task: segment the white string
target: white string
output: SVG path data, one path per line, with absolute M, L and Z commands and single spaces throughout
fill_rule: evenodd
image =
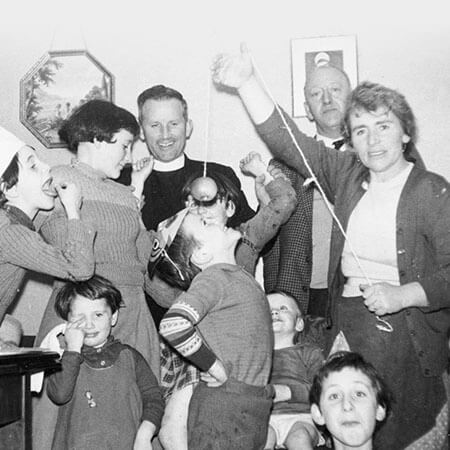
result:
M 343 235 L 348 245 L 349 249 L 364 277 L 369 285 L 372 287 L 373 283 L 362 266 L 360 259 L 356 253 L 352 244 L 340 221 L 334 212 L 334 210 L 325 193 L 317 178 L 309 164 L 294 135 L 278 104 L 272 95 L 259 71 L 251 54 L 249 54 L 254 70 L 262 84 L 267 94 L 273 103 L 294 145 L 299 152 L 304 162 L 306 168 L 311 175 L 310 182 L 314 182 L 335 222 Z M 378 329 L 389 332 L 393 332 L 393 328 L 390 323 L 376 315 L 377 320 L 383 323 L 384 327 L 377 325 Z
M 208 79 L 207 100 L 207 109 L 205 129 L 205 139 L 204 158 L 203 177 L 206 177 L 207 171 L 208 144 L 209 140 L 209 120 L 211 109 L 211 88 L 212 82 L 209 71 L 208 70 L 208 74 L 207 81 Z

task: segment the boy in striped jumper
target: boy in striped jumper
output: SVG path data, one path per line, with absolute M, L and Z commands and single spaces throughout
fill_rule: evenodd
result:
M 271 322 L 271 315 L 265 294 L 254 278 L 236 264 L 234 250 L 241 236 L 239 231 L 214 224 L 209 224 L 200 216 L 186 211 L 175 238 L 156 266 L 158 275 L 170 283 L 185 289 L 165 315 L 160 325 L 160 332 L 171 345 L 200 369 L 202 382 L 195 388 L 189 407 L 188 426 L 188 446 L 199 450 L 213 447 L 219 449 L 255 449 L 264 448 L 273 391 L 267 386 L 272 360 L 273 336 Z

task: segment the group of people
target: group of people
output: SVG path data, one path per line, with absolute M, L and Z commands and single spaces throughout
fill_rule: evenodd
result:
M 352 91 L 345 72 L 326 63 L 307 73 L 305 92 L 307 116 L 316 123 L 317 136 L 308 138 L 273 100 L 256 75 L 246 47 L 238 53 L 217 55 L 212 65 L 213 82 L 236 90 L 259 134 L 275 159 L 266 167 L 254 152 L 242 158 L 241 171 L 254 177 L 258 211 L 251 210 L 234 170 L 221 164 L 191 160 L 184 152 L 193 128 L 186 101 L 179 92 L 160 84 L 138 95 L 139 117 L 109 102 L 94 99 L 78 107 L 64 122 L 59 133 L 75 156 L 71 164 L 50 168 L 38 158 L 34 150 L 5 130 L 0 129 L 0 292 L 0 322 L 17 294 L 27 270 L 49 274 L 56 279 L 35 343 L 58 341 L 62 370 L 46 376 L 45 389 L 35 404 L 33 436 L 35 449 L 91 448 L 236 449 L 305 449 L 326 446 L 366 449 L 447 448 L 448 408 L 445 380 L 447 366 L 450 301 L 446 294 L 450 281 L 450 197 L 447 180 L 426 170 L 415 145 L 417 133 L 413 112 L 401 93 L 372 82 L 363 82 Z M 259 256 L 264 259 L 264 290 L 253 277 Z M 344 336 L 348 349 L 329 354 L 337 336 Z M 33 223 L 38 213 L 47 211 L 38 231 Z M 309 328 L 320 317 L 319 339 Z

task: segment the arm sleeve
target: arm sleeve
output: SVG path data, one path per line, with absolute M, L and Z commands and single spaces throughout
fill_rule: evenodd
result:
M 154 424 L 157 432 L 161 426 L 161 422 L 164 411 L 164 402 L 161 391 L 156 378 L 148 364 L 140 353 L 133 348 L 129 347 L 132 352 L 135 363 L 136 377 L 136 381 L 142 397 L 143 409 L 142 420 L 146 420 Z
M 61 359 L 62 370 L 55 373 L 49 376 L 47 386 L 47 393 L 50 399 L 57 405 L 62 405 L 70 401 L 72 397 L 77 380 L 82 360 L 81 353 L 65 351 Z
M 45 227 L 46 235 L 52 238 L 50 231 L 56 222 L 65 228 L 63 233 L 58 232 L 58 238 L 62 233 L 65 237 L 56 242 L 49 239 L 50 244 L 45 241 L 38 232 L 33 231 L 21 225 L 9 225 L 2 229 L 1 236 L 0 253 L 3 261 L 31 270 L 64 279 L 81 280 L 89 279 L 94 271 L 94 265 L 93 245 L 95 234 L 93 228 L 79 220 L 64 220 L 58 215 L 54 222 L 49 223 L 49 227 Z
M 216 270 L 211 273 L 207 274 L 203 272 L 196 277 L 187 292 L 181 295 L 164 316 L 160 324 L 160 333 L 177 351 L 188 359 L 202 371 L 207 371 L 213 364 L 217 358 L 215 354 L 209 349 L 206 343 L 197 329 L 196 326 L 209 311 L 219 302 L 222 295 L 220 275 Z M 214 276 L 219 276 L 219 280 Z
M 265 188 L 270 198 L 269 204 L 259 209 L 256 215 L 246 223 L 242 224 L 240 228 L 243 235 L 243 239 L 236 251 L 236 257 L 238 264 L 242 266 L 250 273 L 254 274 L 257 259 L 264 246 L 276 235 L 281 225 L 287 221 L 296 207 L 296 194 L 290 182 L 282 178 L 277 178 L 269 183 Z
M 174 304 L 176 300 L 184 291 L 175 287 L 171 286 L 164 281 L 160 279 L 156 274 L 150 279 L 148 275 L 145 278 L 145 290 L 155 301 L 158 305 L 164 308 L 170 308 Z
M 351 167 L 358 165 L 356 152 L 339 152 L 334 149 L 327 148 L 322 141 L 317 141 L 301 132 L 291 118 L 283 110 L 283 115 L 297 143 L 329 200 L 334 204 L 334 193 L 343 173 L 348 173 Z M 264 122 L 256 127 L 258 133 L 268 147 L 275 158 L 292 168 L 306 179 L 312 177 L 303 158 L 286 127 L 277 109 L 274 109 L 271 116 Z
M 450 297 L 448 294 L 450 290 L 450 185 L 444 180 L 433 185 L 431 182 L 428 186 L 433 190 L 428 193 L 428 200 L 420 202 L 423 213 L 423 220 L 427 223 L 426 232 L 426 239 L 427 249 L 422 247 L 422 255 L 417 257 L 425 257 L 427 250 L 432 253 L 436 264 L 437 270 L 429 273 L 417 280 L 421 285 L 426 293 L 429 306 L 420 309 L 425 312 L 431 312 L 436 311 L 442 308 L 450 308 Z

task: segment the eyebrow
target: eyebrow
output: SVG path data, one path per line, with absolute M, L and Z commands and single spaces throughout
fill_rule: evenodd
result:
M 366 382 L 357 380 L 351 380 L 351 383 L 366 386 L 364 387 L 370 388 L 371 386 L 371 384 L 367 384 Z M 331 388 L 339 387 L 343 387 L 341 386 L 343 385 L 335 383 L 330 385 L 325 389 L 327 390 Z
M 380 120 L 379 120 L 374 123 L 377 125 L 388 123 L 393 123 L 393 120 L 388 118 Z M 352 128 L 351 131 L 353 131 L 364 128 L 367 128 L 367 125 L 363 124 L 359 125 L 358 125 Z

